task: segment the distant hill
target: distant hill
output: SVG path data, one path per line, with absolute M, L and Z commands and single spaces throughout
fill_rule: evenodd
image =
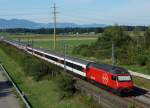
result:
M 52 23 L 45 24 L 43 23 L 38 23 L 27 20 L 21 19 L 12 19 L 10 20 L 0 19 L 0 28 L 30 28 L 34 29 L 43 28 L 53 28 L 54 26 L 54 24 Z M 78 27 L 84 28 L 82 27 L 105 27 L 108 25 L 102 24 L 90 24 L 80 25 L 73 23 L 57 23 L 57 27 L 60 28 L 65 28 L 69 27 L 73 28 Z

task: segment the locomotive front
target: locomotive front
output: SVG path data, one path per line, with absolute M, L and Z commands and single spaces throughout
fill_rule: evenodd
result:
M 113 70 L 115 74 L 116 75 L 111 78 L 115 80 L 116 80 L 117 85 L 116 86 L 117 91 L 124 93 L 128 93 L 128 92 L 132 91 L 133 87 L 134 87 L 133 84 L 132 76 L 130 74 L 126 69 L 121 68 L 117 68 Z

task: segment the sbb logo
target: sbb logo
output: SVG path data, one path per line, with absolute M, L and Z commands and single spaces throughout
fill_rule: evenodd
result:
M 107 74 L 103 74 L 102 79 L 103 84 L 107 85 L 109 80 L 108 77 L 108 75 Z

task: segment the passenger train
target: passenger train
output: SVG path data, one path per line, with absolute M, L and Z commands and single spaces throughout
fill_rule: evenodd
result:
M 12 45 L 16 47 L 24 50 L 31 54 L 52 63 L 68 70 L 86 79 L 91 80 L 101 85 L 105 85 L 104 86 L 116 91 L 120 93 L 126 93 L 132 90 L 133 88 L 133 83 L 131 74 L 125 69 L 120 67 L 110 65 L 106 64 L 100 64 L 89 61 L 76 58 L 72 57 L 66 57 L 63 55 L 48 51 L 47 51 L 40 49 L 33 48 L 27 45 L 22 43 L 18 43 L 17 41 L 3 40 L 7 43 Z

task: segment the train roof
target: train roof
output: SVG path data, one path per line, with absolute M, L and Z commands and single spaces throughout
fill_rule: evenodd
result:
M 84 65 L 88 65 L 90 62 L 91 61 L 81 59 L 74 57 L 66 56 L 66 59 L 71 61 L 79 63 Z M 65 57 L 64 54 L 61 54 L 57 52 L 44 49 L 36 48 L 36 50 L 42 51 L 49 54 L 60 57 L 60 58 L 64 58 Z
M 72 61 L 86 65 L 87 65 L 91 62 L 90 61 L 84 60 L 74 57 L 67 56 L 68 61 L 69 60 L 73 60 Z
M 92 63 L 88 66 L 96 67 L 94 68 L 102 69 L 111 73 L 116 74 L 129 74 L 129 72 L 125 69 L 120 67 L 107 64 L 99 63 L 93 63 L 95 62 Z

